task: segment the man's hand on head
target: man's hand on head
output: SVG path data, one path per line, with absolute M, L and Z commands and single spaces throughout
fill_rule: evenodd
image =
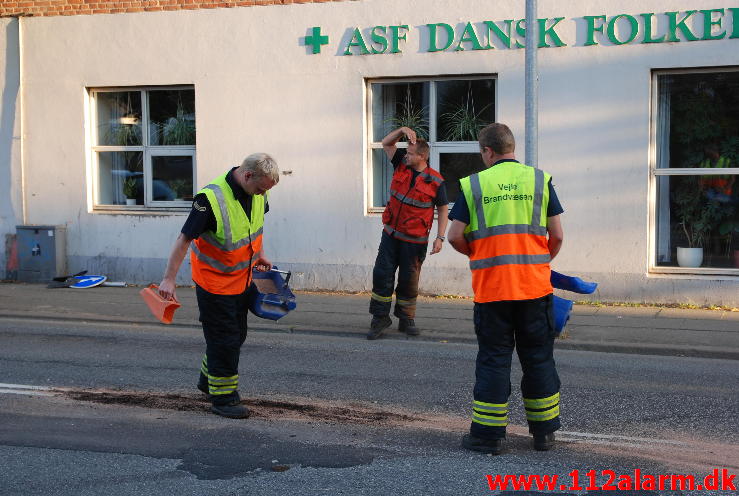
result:
M 416 132 L 411 129 L 407 127 L 402 127 L 404 128 L 401 128 L 403 132 L 407 138 L 409 143 L 411 144 L 415 144 L 417 139 L 417 135 Z

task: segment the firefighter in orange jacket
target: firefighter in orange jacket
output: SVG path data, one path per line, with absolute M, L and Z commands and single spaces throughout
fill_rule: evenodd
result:
M 428 166 L 429 147 L 426 141 L 418 137 L 411 128 L 401 127 L 390 132 L 382 141 L 383 149 L 395 169 L 390 188 L 390 197 L 382 217 L 383 225 L 382 237 L 373 271 L 373 285 L 369 311 L 373 315 L 367 339 L 377 339 L 393 323 L 389 316 L 395 280 L 395 272 L 398 271 L 394 315 L 399 318 L 399 330 L 411 336 L 419 335 L 419 331 L 414 322 L 420 272 L 426 253 L 434 215 L 434 206 L 438 212 L 438 229 L 430 254 L 438 253 L 442 248 L 447 222 L 448 203 L 443 177 L 435 170 Z M 396 146 L 402 137 L 406 137 L 409 143 L 406 151 Z
M 521 387 L 524 406 L 535 450 L 548 450 L 554 445 L 554 433 L 560 426 L 559 412 L 560 384 L 553 356 L 554 330 L 550 262 L 559 252 L 563 237 L 559 215 L 563 212 L 547 172 L 519 163 L 515 158 L 515 141 L 510 129 L 503 124 L 493 123 L 479 132 L 479 143 L 483 161 L 488 169 L 460 180 L 461 193 L 450 215 L 453 221 L 449 232 L 449 241 L 456 250 L 469 256 L 474 296 L 474 322 L 479 348 L 476 363 L 476 376 L 470 433 L 463 437 L 462 446 L 468 449 L 493 454 L 500 454 L 508 420 L 508 398 L 511 392 L 510 375 L 512 352 L 516 347 L 523 372 Z
M 238 366 L 241 346 L 245 340 L 247 329 L 248 292 L 252 276 L 252 269 L 263 271 L 270 270 L 272 264 L 264 255 L 262 244 L 264 215 L 269 209 L 265 194 L 279 181 L 279 170 L 273 158 L 266 153 L 256 153 L 247 157 L 239 167 L 234 167 L 208 184 L 195 196 L 191 212 L 174 245 L 158 292 L 165 298 L 175 297 L 175 277 L 191 243 L 192 278 L 196 285 L 196 293 L 201 321 L 206 342 L 206 353 L 202 361 L 198 389 L 207 394 L 212 403 L 211 412 L 229 418 L 247 418 L 250 411 L 240 403 L 238 391 Z

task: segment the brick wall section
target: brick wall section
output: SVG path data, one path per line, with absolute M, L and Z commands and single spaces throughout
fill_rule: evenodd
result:
M 116 1 L 94 0 L 0 0 L 0 17 L 82 15 L 128 13 L 137 12 L 189 10 L 220 8 L 249 7 L 267 5 L 280 5 L 314 3 L 341 2 L 358 0 L 130 0 Z

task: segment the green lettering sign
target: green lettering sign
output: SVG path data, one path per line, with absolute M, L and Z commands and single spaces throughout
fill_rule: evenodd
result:
M 472 50 L 482 50 L 484 49 L 481 45 L 477 37 L 472 23 L 468 22 L 464 28 L 463 32 L 455 51 L 463 51 L 462 43 L 471 43 Z
M 525 27 L 525 19 L 521 19 L 516 22 L 516 31 L 519 36 L 523 39 L 525 39 L 526 32 Z M 516 41 L 516 48 L 523 48 L 526 46 L 517 40 Z
M 550 45 L 546 43 L 546 37 L 549 36 L 557 47 L 567 46 L 558 36 L 555 30 L 556 25 L 564 19 L 564 17 L 553 18 L 553 24 L 547 28 L 546 25 L 548 18 L 542 19 L 538 19 L 539 27 L 539 40 L 538 47 L 550 47 Z
M 548 18 L 541 19 L 537 19 L 539 28 L 539 34 L 537 46 L 540 48 L 551 47 L 546 41 L 547 36 L 549 36 L 557 47 L 566 46 L 556 33 L 555 28 L 558 23 L 565 18 L 561 17 L 559 18 L 555 18 L 553 24 L 547 28 L 546 25 Z M 526 33 L 525 19 L 520 19 L 516 25 L 516 30 L 519 35 L 520 36 L 525 39 Z M 522 48 L 525 46 L 516 41 L 517 48 Z
M 648 44 L 685 41 L 739 39 L 739 7 L 665 12 L 658 15 L 654 13 L 629 14 L 623 13 L 613 16 L 604 14 L 583 16 L 585 23 L 584 46 L 599 45 L 605 37 L 614 45 L 623 45 L 632 43 L 638 39 L 637 43 Z M 507 19 L 498 21 L 465 22 L 454 26 L 443 22 L 425 24 L 428 31 L 428 45 L 427 52 L 479 50 L 489 50 L 497 47 L 514 48 L 525 48 L 526 28 L 525 19 Z M 362 30 L 354 27 L 342 55 L 356 55 L 402 53 L 401 42 L 407 42 L 409 25 L 376 26 Z M 568 46 L 558 34 L 557 27 L 565 17 L 537 18 L 538 34 L 537 47 L 542 48 Z M 312 53 L 319 54 L 322 46 L 328 44 L 328 36 L 322 35 L 320 27 L 313 27 L 311 34 L 302 38 L 304 45 L 312 48 Z M 700 37 L 696 33 L 701 28 L 694 26 L 700 22 L 698 18 L 691 19 L 697 12 L 702 16 L 702 33 Z M 726 27 L 730 21 L 732 28 Z
M 451 25 L 444 23 L 436 23 L 432 24 L 427 24 L 429 31 L 429 47 L 428 52 L 433 52 L 444 51 L 450 47 L 454 40 L 454 32 Z M 444 47 L 440 47 L 437 44 L 437 30 L 441 27 L 446 33 L 447 41 Z
M 406 33 L 404 32 L 401 37 L 400 33 L 401 30 L 406 31 L 409 29 L 407 25 L 397 25 L 395 26 L 390 26 L 392 39 L 391 48 L 391 53 L 400 53 L 399 44 L 400 40 L 406 41 Z
M 344 55 L 353 55 L 351 48 L 354 47 L 358 47 L 360 50 L 360 55 L 365 55 L 370 53 L 365 43 L 359 28 L 355 28 L 353 35 L 344 52 Z
M 721 31 L 715 35 L 713 35 L 713 26 L 721 27 L 722 18 L 724 14 L 724 9 L 708 9 L 700 11 L 704 17 L 703 25 L 704 29 L 702 40 L 715 40 L 722 39 L 726 36 L 726 31 Z M 713 18 L 713 13 L 718 13 L 719 15 L 718 19 L 714 21 Z
M 686 12 L 684 17 L 679 22 L 677 19 L 679 12 L 666 12 L 669 22 L 668 33 L 668 37 L 667 41 L 672 42 L 679 42 L 680 40 L 677 36 L 677 30 L 679 29 L 685 37 L 687 41 L 695 41 L 699 39 L 693 34 L 685 23 L 691 16 L 698 11 L 692 10 Z
M 585 46 L 598 45 L 598 43 L 594 40 L 594 36 L 595 32 L 603 33 L 604 25 L 606 21 L 606 15 L 598 15 L 596 16 L 583 16 L 587 23 L 587 27 L 586 38 Z M 603 22 L 596 27 L 596 20 Z
M 507 48 L 511 48 L 511 36 L 513 19 L 503 21 L 507 32 L 504 32 L 494 21 L 485 21 L 484 23 L 488 29 L 486 36 L 488 40 L 488 42 L 485 48 L 488 49 L 493 49 L 494 47 L 492 43 L 493 33 Z
M 654 17 L 654 13 L 644 13 L 640 14 L 644 19 L 644 38 L 642 43 L 660 43 L 664 42 L 666 35 L 663 35 L 659 38 L 653 38 L 652 27 L 652 18 Z
M 386 36 L 386 26 L 376 26 L 372 29 L 370 34 L 373 46 L 371 48 L 372 54 L 378 54 L 385 53 L 388 46 L 388 42 Z M 376 49 L 374 45 L 380 45 L 381 49 Z
M 732 34 L 729 39 L 735 39 L 739 38 L 739 8 L 729 8 L 732 14 L 732 27 L 733 25 Z
M 622 14 L 612 17 L 608 23 L 607 30 L 607 35 L 610 41 L 616 45 L 621 45 L 629 43 L 635 39 L 638 33 L 638 21 L 632 16 L 625 14 Z M 630 27 L 630 36 L 625 40 L 620 40 L 616 35 L 616 23 L 622 18 L 628 20 Z

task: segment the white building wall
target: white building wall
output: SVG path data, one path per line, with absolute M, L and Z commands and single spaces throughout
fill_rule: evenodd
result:
M 3 278 L 13 274 L 6 274 L 6 268 L 13 269 L 13 264 L 8 264 L 9 250 L 12 240 L 7 237 L 15 235 L 15 226 L 22 223 L 21 151 L 20 68 L 19 24 L 17 19 L 4 18 L 0 20 L 0 50 L 5 56 L 0 62 L 0 272 Z
M 193 84 L 196 92 L 197 142 L 197 184 L 199 188 L 253 151 L 273 153 L 283 170 L 291 170 L 271 192 L 265 231 L 266 253 L 279 266 L 293 270 L 296 289 L 368 290 L 381 228 L 380 214 L 366 214 L 366 146 L 364 78 L 483 73 L 498 74 L 497 119 L 510 125 L 524 151 L 524 50 L 505 50 L 426 53 L 419 49 L 420 26 L 438 21 L 450 24 L 524 18 L 524 2 L 505 1 L 487 4 L 465 0 L 429 0 L 419 3 L 370 0 L 358 2 L 128 14 L 23 19 L 24 151 L 28 223 L 67 224 L 69 268 L 106 273 L 110 278 L 135 282 L 159 281 L 171 246 L 187 213 L 119 214 L 93 212 L 86 121 L 86 87 Z M 648 276 L 650 119 L 651 69 L 661 68 L 739 65 L 739 40 L 582 47 L 582 15 L 628 13 L 636 16 L 645 10 L 643 2 L 546 2 L 539 2 L 539 17 L 565 17 L 556 30 L 568 47 L 542 49 L 539 53 L 540 81 L 539 166 L 551 173 L 564 209 L 565 245 L 553 268 L 601 282 L 597 299 L 739 305 L 737 277 Z M 466 259 L 446 245 L 442 253 L 426 259 L 421 279 L 421 291 L 438 294 L 471 294 Z M 355 27 L 409 24 L 410 28 L 401 54 L 342 56 L 343 47 Z M 301 42 L 311 26 L 320 26 L 332 41 L 320 55 L 310 55 Z M 716 7 L 714 2 L 694 0 L 679 8 L 674 1 L 650 1 L 650 12 Z M 189 282 L 189 267 L 185 263 L 178 281 Z

